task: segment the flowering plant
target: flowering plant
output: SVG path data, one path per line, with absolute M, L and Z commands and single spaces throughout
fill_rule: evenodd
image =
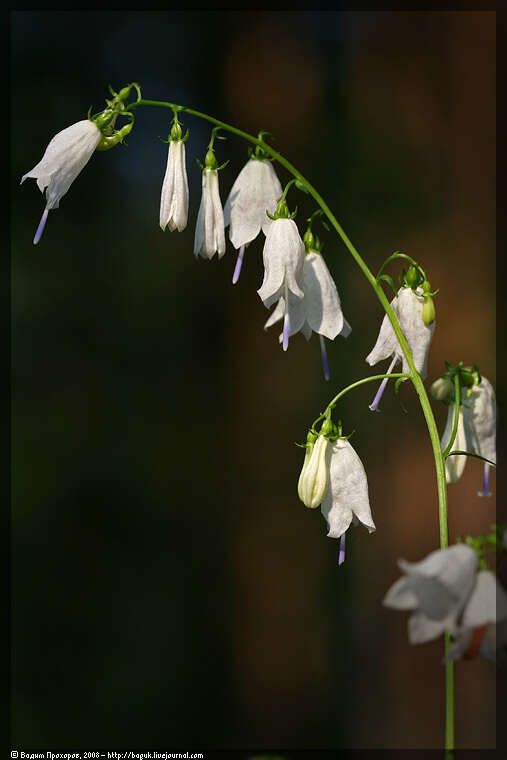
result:
M 308 430 L 303 465 L 298 484 L 298 495 L 307 508 L 320 508 L 328 526 L 328 536 L 339 540 L 338 565 L 345 559 L 345 535 L 351 524 L 362 523 L 370 534 L 376 530 L 370 506 L 370 491 L 365 468 L 349 439 L 331 417 L 343 396 L 367 383 L 382 381 L 371 407 L 376 412 L 389 379 L 395 380 L 394 391 L 399 397 L 400 384 L 410 382 L 418 397 L 431 441 L 437 485 L 440 546 L 419 563 L 398 562 L 405 575 L 392 586 L 384 600 L 385 606 L 410 610 L 409 639 L 414 644 L 444 635 L 446 702 L 445 748 L 454 748 L 454 661 L 467 655 L 483 630 L 480 645 L 491 655 L 496 623 L 507 620 L 507 600 L 485 555 L 485 546 L 505 557 L 505 532 L 501 541 L 496 530 L 485 538 L 467 537 L 465 542 L 449 545 L 447 484 L 458 481 L 468 456 L 484 462 L 484 484 L 481 494 L 489 494 L 489 469 L 496 464 L 496 403 L 493 388 L 476 366 L 446 364 L 447 372 L 432 385 L 433 396 L 449 406 L 446 429 L 440 438 L 425 384 L 428 355 L 436 326 L 435 295 L 423 267 L 409 255 L 398 251 L 387 257 L 376 275 L 371 271 L 319 193 L 300 172 L 268 143 L 266 131 L 254 136 L 199 111 L 173 103 L 143 99 L 138 84 L 132 83 L 113 96 L 103 111 L 63 130 L 51 140 L 41 161 L 21 179 L 35 177 L 41 192 L 46 191 L 46 207 L 33 242 L 38 244 L 50 209 L 55 209 L 95 150 L 106 150 L 123 141 L 133 128 L 136 107 L 161 107 L 173 112 L 166 168 L 160 202 L 160 227 L 184 231 L 188 220 L 189 196 L 186 168 L 185 145 L 189 132 L 183 137 L 178 115 L 183 112 L 214 124 L 202 171 L 202 195 L 195 228 L 194 254 L 207 260 L 226 252 L 225 227 L 229 227 L 230 242 L 239 251 L 233 282 L 238 280 L 245 249 L 262 231 L 265 236 L 263 251 L 264 276 L 257 293 L 267 308 L 275 306 L 265 328 L 283 320 L 281 344 L 287 351 L 290 337 L 300 331 L 309 339 L 314 331 L 319 334 L 325 379 L 330 377 L 324 338 L 333 341 L 338 334 L 347 337 L 352 331 L 344 316 L 336 285 L 323 257 L 321 241 L 313 234 L 312 223 L 318 215 L 326 230 L 331 226 L 359 267 L 385 311 L 377 340 L 366 359 L 369 366 L 391 359 L 387 372 L 364 377 L 337 392 Z M 246 140 L 255 150 L 239 174 L 222 210 L 218 174 L 227 164 L 218 165 L 213 145 L 222 130 Z M 297 208 L 290 213 L 287 198 L 289 190 L 302 192 L 318 206 L 309 218 L 302 238 L 296 220 Z M 272 162 L 288 172 L 291 176 L 283 191 Z M 401 264 L 406 264 L 396 285 L 387 267 Z M 120 130 L 114 128 L 119 116 L 129 120 Z M 493 596 L 500 594 L 500 607 L 493 613 Z M 387 284 L 395 295 L 390 302 L 384 290 Z M 138 99 L 128 102 L 133 89 Z M 400 362 L 402 372 L 392 372 Z

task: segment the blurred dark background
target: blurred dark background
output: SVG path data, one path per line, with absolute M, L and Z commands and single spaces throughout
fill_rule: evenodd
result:
M 444 372 L 444 361 L 476 363 L 495 386 L 495 14 L 491 12 L 26 12 L 11 13 L 12 197 L 12 743 L 49 748 L 69 746 L 333 747 L 437 747 L 443 743 L 443 640 L 416 647 L 408 645 L 405 614 L 382 608 L 381 599 L 398 574 L 397 557 L 416 561 L 438 546 L 437 500 L 431 449 L 415 394 L 403 387 L 404 415 L 390 388 L 378 416 L 369 411 L 374 385 L 348 395 L 338 411 L 367 470 L 376 534 L 350 529 L 346 564 L 338 568 L 338 543 L 326 537 L 325 520 L 299 503 L 296 492 L 306 428 L 338 389 L 371 372 L 364 360 L 376 339 L 383 312 L 341 241 L 324 231 L 326 257 L 354 332 L 330 345 L 331 383 L 323 381 L 317 340 L 294 336 L 285 355 L 278 344 L 278 330 L 262 331 L 268 313 L 255 292 L 262 282 L 262 237 L 249 247 L 239 284 L 230 285 L 236 256 L 230 244 L 222 261 L 194 260 L 193 233 L 200 197 L 200 169 L 211 129 L 188 115 L 187 163 L 191 196 L 189 226 L 183 233 L 162 233 L 158 226 L 160 190 L 165 169 L 170 112 L 139 107 L 128 144 L 94 156 L 50 218 L 40 245 L 31 244 L 44 204 L 35 182 L 17 183 L 39 160 L 54 133 L 102 108 L 109 91 L 138 80 L 145 98 L 172 100 L 212 114 L 247 131 L 270 130 L 276 146 L 320 191 L 373 271 L 394 249 L 407 252 L 424 265 L 437 295 L 437 327 L 430 356 L 428 382 Z M 495 743 L 495 670 L 489 662 L 477 659 L 457 664 L 457 740 L 460 747 L 492 747 Z M 495 499 L 479 500 L 482 466 L 471 459 L 460 482 L 450 488 L 450 535 L 484 531 L 494 521 Z M 231 137 L 217 144 L 218 160 L 231 162 L 219 175 L 223 203 L 246 157 L 246 145 Z M 299 225 L 315 208 L 307 197 L 293 191 L 289 205 L 299 204 Z M 447 410 L 435 405 L 442 430 Z M 290 178 L 277 168 L 282 184 Z

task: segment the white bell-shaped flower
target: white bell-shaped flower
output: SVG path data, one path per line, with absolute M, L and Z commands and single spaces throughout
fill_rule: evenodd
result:
M 72 183 L 89 160 L 102 138 L 102 133 L 92 121 L 85 119 L 74 124 L 56 134 L 50 141 L 40 162 L 29 172 L 22 176 L 21 183 L 27 178 L 33 178 L 37 180 L 37 184 L 42 193 L 46 189 L 46 206 L 34 238 L 34 244 L 38 243 L 42 235 L 47 219 L 49 210 L 58 208 L 60 199 L 66 194 Z
M 373 521 L 369 502 L 367 477 L 361 460 L 348 440 L 338 438 L 327 450 L 329 472 L 328 487 L 321 504 L 321 511 L 328 524 L 328 537 L 337 538 L 344 536 L 351 523 L 355 525 L 362 523 L 370 534 L 377 529 Z
M 396 609 L 413 611 L 408 624 L 409 639 L 412 644 L 425 642 L 438 637 L 445 631 L 455 635 L 459 629 L 458 621 L 476 582 L 477 556 L 472 548 L 464 544 L 459 544 L 454 546 L 434 551 L 420 562 L 414 563 L 399 560 L 398 565 L 405 572 L 405 576 L 396 581 L 387 593 L 383 601 L 383 605 Z
M 422 288 L 418 288 L 416 293 L 409 287 L 401 287 L 390 305 L 397 317 L 412 354 L 416 368 L 424 380 L 427 373 L 427 360 L 431 341 L 435 327 L 435 320 L 429 326 L 423 322 L 422 311 L 424 299 Z M 410 370 L 388 317 L 386 313 L 383 320 L 375 346 L 366 358 L 367 363 L 372 366 L 385 359 L 393 357 L 393 365 L 398 361 L 402 362 L 404 373 L 408 373 Z
M 160 228 L 165 231 L 167 224 L 171 232 L 176 229 L 180 231 L 184 230 L 187 224 L 188 216 L 189 195 L 185 154 L 185 144 L 183 140 L 174 140 L 170 139 L 169 143 L 167 164 L 161 193 L 160 214 Z
M 229 237 L 234 247 L 239 250 L 238 257 L 233 278 L 233 283 L 238 282 L 244 255 L 245 247 L 255 239 L 261 230 L 266 234 L 272 221 L 265 212 L 267 211 L 273 215 L 277 206 L 277 202 L 282 194 L 282 188 L 271 161 L 252 157 L 244 166 L 233 185 L 224 207 L 224 217 L 225 227 L 230 226 Z
M 463 399 L 463 403 L 459 411 L 459 418 L 457 432 L 451 451 L 467 451 L 474 452 L 496 464 L 496 431 L 497 409 L 495 393 L 488 379 L 482 376 L 480 383 L 472 387 L 470 395 L 466 394 Z M 463 473 L 467 458 L 463 455 L 451 455 L 446 460 L 446 478 L 448 483 L 456 483 Z M 442 450 L 445 450 L 451 438 L 455 413 L 455 405 L 449 404 L 447 422 L 441 441 Z M 479 495 L 489 495 L 489 477 L 490 467 L 489 463 L 484 463 L 484 471 L 483 488 Z
M 223 213 L 219 191 L 218 170 L 205 167 L 202 173 L 202 193 L 201 202 L 198 214 L 195 233 L 194 254 L 210 260 L 217 252 L 220 259 L 225 254 L 225 237 Z
M 325 378 L 329 380 L 329 368 L 325 346 L 324 337 L 333 340 L 338 334 L 346 338 L 351 332 L 351 328 L 343 314 L 339 295 L 334 281 L 320 252 L 310 250 L 304 257 L 302 279 L 303 299 L 298 298 L 289 292 L 288 299 L 288 309 L 286 310 L 285 297 L 281 297 L 264 327 L 268 328 L 283 318 L 287 310 L 289 316 L 288 327 L 289 337 L 301 330 L 308 341 L 313 332 L 319 333 Z M 280 342 L 284 339 L 281 333 Z
M 295 223 L 291 218 L 276 218 L 268 229 L 263 251 L 264 271 L 263 283 L 257 292 L 267 308 L 284 297 L 284 324 L 282 344 L 284 350 L 288 350 L 289 326 L 297 317 L 291 313 L 295 302 L 289 299 L 292 294 L 297 300 L 303 299 L 304 295 L 302 288 L 302 276 L 304 257 L 304 246 Z
M 453 636 L 453 645 L 447 655 L 447 659 L 454 660 L 460 658 L 469 659 L 479 653 L 496 664 L 497 650 L 507 642 L 507 594 L 499 583 L 495 574 L 488 570 L 482 570 L 477 573 L 473 589 L 466 603 L 459 623 L 459 627 Z

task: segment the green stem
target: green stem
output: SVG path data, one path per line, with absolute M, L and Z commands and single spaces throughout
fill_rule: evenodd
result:
M 162 101 L 141 99 L 127 107 L 127 111 L 139 106 L 165 107 L 173 110 L 175 108 L 210 122 L 233 134 L 253 144 L 261 147 L 264 152 L 272 157 L 302 184 L 320 207 L 363 273 L 375 292 L 390 321 L 410 370 L 409 375 L 419 399 L 430 437 L 435 463 L 439 510 L 440 548 L 448 547 L 448 520 L 447 493 L 444 463 L 436 423 L 423 382 L 415 366 L 411 351 L 395 314 L 381 286 L 347 235 L 322 197 L 306 178 L 286 159 L 263 140 L 209 115 L 184 106 Z M 451 660 L 445 664 L 446 680 L 446 735 L 445 749 L 454 750 L 454 664 Z
M 461 403 L 461 387 L 459 375 L 457 371 L 454 378 L 455 402 L 455 413 L 453 423 L 453 427 L 450 440 L 443 454 L 444 461 L 448 457 L 452 449 L 452 447 L 456 438 L 459 420 L 459 415 Z

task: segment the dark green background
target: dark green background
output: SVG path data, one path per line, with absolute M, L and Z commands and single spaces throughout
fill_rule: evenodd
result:
M 298 502 L 296 489 L 306 428 L 338 389 L 372 371 L 363 360 L 375 342 L 383 312 L 341 241 L 325 232 L 325 255 L 354 332 L 330 345 L 331 383 L 322 379 L 317 338 L 294 337 L 284 355 L 275 329 L 262 331 L 268 313 L 255 292 L 262 282 L 262 239 L 249 247 L 239 284 L 230 285 L 236 256 L 230 244 L 222 261 L 194 260 L 193 236 L 200 195 L 200 172 L 194 159 L 204 157 L 210 127 L 188 116 L 187 162 L 191 197 L 188 229 L 164 235 L 158 227 L 160 190 L 166 163 L 169 113 L 139 108 L 128 144 L 94 156 L 49 220 L 39 246 L 31 243 L 44 203 L 33 180 L 18 188 L 19 178 L 36 164 L 53 134 L 102 107 L 109 82 L 117 89 L 136 79 L 145 97 L 180 102 L 253 132 L 266 128 L 276 136 L 275 145 L 321 192 L 373 270 L 394 250 L 406 251 L 422 263 L 436 289 L 437 326 L 429 364 L 429 381 L 444 371 L 443 360 L 473 362 L 495 384 L 495 14 L 491 12 L 38 12 L 11 14 L 12 180 L 12 743 L 21 747 L 358 747 L 438 747 L 443 739 L 442 641 L 411 648 L 406 636 L 406 615 L 382 608 L 381 598 L 398 575 L 397 557 L 416 561 L 438 546 L 436 491 L 431 450 L 416 398 L 408 387 L 401 390 L 408 416 L 388 391 L 379 416 L 368 411 L 374 386 L 350 394 L 338 410 L 367 471 L 376 533 L 350 529 L 347 562 L 338 568 L 338 543 L 327 538 L 324 519 Z M 459 747 L 494 747 L 494 669 L 487 661 L 457 663 L 457 734 Z M 482 467 L 471 460 L 460 483 L 450 488 L 450 539 L 463 532 L 483 532 L 494 519 L 494 502 L 477 499 Z M 219 175 L 223 202 L 246 158 L 246 146 L 233 137 L 217 144 L 217 158 L 231 162 Z M 291 190 L 300 223 L 315 209 L 308 198 Z M 435 409 L 441 428 L 446 409 Z

